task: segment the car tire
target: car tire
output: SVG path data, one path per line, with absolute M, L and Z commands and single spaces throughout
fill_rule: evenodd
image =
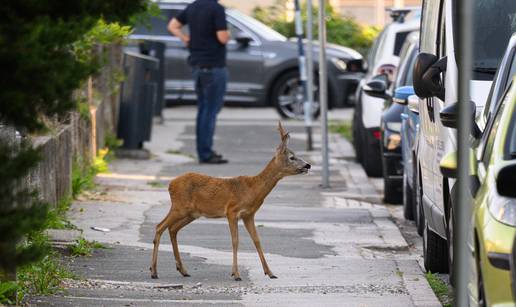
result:
M 478 273 L 477 282 L 477 293 L 478 297 L 477 299 L 477 303 L 479 307 L 487 307 L 487 303 L 483 278 L 483 275 L 480 268 L 480 262 L 479 264 L 477 259 L 477 269 Z
M 446 240 L 443 239 L 429 228 L 426 218 L 424 224 L 425 224 L 423 236 L 423 249 L 424 265 L 427 272 L 438 273 L 448 273 L 448 252 Z
M 303 104 L 299 105 L 296 98 L 300 89 L 299 86 L 299 71 L 293 70 L 284 74 L 274 83 L 271 96 L 273 104 L 282 118 L 288 118 L 303 119 Z M 313 116 L 314 120 L 318 118 L 320 114 L 320 106 L 316 100 L 317 104 Z M 318 96 L 318 91 L 314 90 L 314 98 Z
M 370 136 L 368 132 L 363 128 L 362 133 L 361 145 L 362 161 L 363 167 L 366 173 L 370 177 L 382 177 L 382 160 L 380 150 L 379 141 Z M 370 144 L 378 143 L 378 146 L 370 145 Z
M 455 222 L 455 217 L 454 217 L 452 201 L 448 199 L 448 208 L 447 227 L 447 240 L 448 256 L 449 280 L 451 285 L 454 286 L 454 275 L 453 256 L 454 258 L 453 251 L 453 243 Z
M 422 188 L 421 177 L 418 170 L 416 177 L 417 178 L 416 185 L 416 204 L 415 202 L 416 211 L 415 222 L 416 220 L 417 233 L 421 236 L 423 236 L 425 221 L 424 211 L 422 205 L 422 197 L 423 193 Z
M 361 137 L 362 133 L 361 129 L 361 113 L 360 104 L 358 103 L 353 116 L 352 130 L 353 138 L 353 144 L 355 151 L 355 160 L 360 163 L 362 162 L 362 150 Z
M 413 201 L 414 199 L 413 194 L 413 190 L 408 183 L 408 180 L 407 175 L 404 171 L 403 178 L 403 190 L 402 197 L 404 218 L 407 220 L 414 220 L 414 205 Z
M 381 147 L 382 163 L 382 168 L 384 187 L 384 202 L 390 204 L 400 204 L 402 201 L 402 194 L 400 194 L 399 189 L 394 181 L 389 179 L 389 176 L 387 172 L 387 160 L 384 158 L 383 147 Z

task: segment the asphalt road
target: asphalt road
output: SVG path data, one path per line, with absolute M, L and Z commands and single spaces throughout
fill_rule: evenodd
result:
M 264 275 L 256 251 L 245 229 L 240 224 L 239 266 L 243 281 L 237 282 L 231 278 L 231 241 L 227 222 L 223 219 L 198 219 L 179 232 L 178 239 L 183 260 L 191 277 L 182 277 L 176 270 L 167 231 L 162 235 L 158 264 L 159 279 L 151 280 L 149 270 L 155 226 L 168 212 L 170 205 L 166 186 L 170 179 L 185 172 L 198 172 L 215 176 L 256 175 L 271 158 L 279 141 L 277 130 L 277 116 L 272 109 L 242 109 L 226 108 L 221 115 L 217 129 L 216 149 L 231 161 L 226 166 L 199 165 L 194 158 L 194 127 L 195 109 L 191 107 L 166 109 L 164 124 L 154 125 L 152 141 L 144 146 L 152 152 L 151 160 L 141 161 L 118 159 L 110 167 L 111 173 L 98 176 L 96 190 L 83 196 L 73 204 L 70 214 L 71 221 L 83 230 L 84 238 L 105 243 L 109 248 L 96 250 L 92 256 L 66 260 L 69 268 L 84 279 L 66 282 L 66 291 L 56 296 L 32 298 L 32 303 L 43 306 L 189 306 L 193 305 L 242 306 L 439 306 L 417 262 L 418 256 L 403 237 L 386 207 L 371 200 L 378 199 L 377 190 L 353 161 L 349 143 L 333 136 L 331 140 L 331 189 L 322 189 L 319 151 L 305 152 L 304 129 L 300 122 L 283 122 L 291 134 L 290 148 L 315 166 L 310 173 L 283 179 L 268 197 L 256 217 L 257 227 L 269 266 L 278 279 L 272 280 Z M 338 111 L 331 114 L 332 119 L 350 119 L 350 111 Z M 108 233 L 91 230 L 93 226 L 108 228 Z M 318 147 L 320 137 L 316 128 L 314 136 Z

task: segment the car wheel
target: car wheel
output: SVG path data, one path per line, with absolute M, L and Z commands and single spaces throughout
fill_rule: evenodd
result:
M 427 272 L 440 273 L 448 273 L 448 255 L 447 244 L 445 240 L 440 237 L 429 228 L 426 218 L 424 222 L 425 225 L 423 235 L 423 249 L 424 265 Z
M 414 212 L 413 195 L 413 191 L 408 182 L 407 174 L 404 171 L 403 178 L 403 191 L 402 195 L 403 199 L 403 208 L 404 218 L 407 220 L 414 220 Z
M 482 274 L 480 269 L 480 265 L 476 264 L 478 265 L 478 277 L 477 281 L 478 295 L 478 306 L 481 307 L 486 307 L 487 305 L 485 293 L 484 284 Z
M 378 177 L 382 176 L 382 162 L 380 150 L 379 141 L 370 136 L 368 132 L 363 129 L 362 134 L 361 144 L 362 162 L 363 167 L 367 175 L 371 177 Z M 378 143 L 378 146 L 371 145 Z
M 416 209 L 416 214 L 415 218 L 416 222 L 417 232 L 420 236 L 423 236 L 425 219 L 424 212 L 422 205 L 422 197 L 423 193 L 422 188 L 421 178 L 418 171 L 416 185 L 416 201 L 415 205 Z
M 447 221 L 447 237 L 448 257 L 449 279 L 452 286 L 454 285 L 454 270 L 453 261 L 454 255 L 453 251 L 454 229 L 455 224 L 454 223 L 454 216 L 452 202 L 451 200 L 448 200 L 448 207 L 449 209 Z
M 279 78 L 275 83 L 273 87 L 272 96 L 273 103 L 281 117 L 283 118 L 304 119 L 304 100 L 303 89 L 300 85 L 299 74 L 297 71 L 290 71 Z M 314 101 L 313 111 L 312 109 L 314 120 L 320 115 L 320 106 L 318 100 L 318 90 L 316 86 L 314 86 Z
M 393 204 L 397 204 L 401 203 L 402 199 L 402 195 L 401 195 L 397 186 L 396 187 L 396 183 L 389 179 L 389 176 L 387 172 L 387 160 L 384 158 L 383 149 L 381 149 L 382 161 L 382 169 L 384 185 L 384 202 L 386 203 Z

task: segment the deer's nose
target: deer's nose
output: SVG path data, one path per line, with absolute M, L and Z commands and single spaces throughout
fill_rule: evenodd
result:
M 307 164 L 303 167 L 306 169 L 310 169 L 311 167 L 311 165 L 309 164 Z

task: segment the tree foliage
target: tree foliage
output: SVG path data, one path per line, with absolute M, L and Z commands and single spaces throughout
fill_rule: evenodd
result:
M 6 0 L 0 6 L 0 68 L 0 83 L 2 87 L 0 94 L 0 125 L 14 127 L 24 135 L 44 128 L 44 117 L 62 117 L 76 106 L 72 94 L 87 77 L 97 72 L 100 67 L 99 59 L 92 56 L 87 52 L 95 43 L 113 39 L 128 31 L 123 25 L 145 10 L 149 4 L 150 0 L 78 0 L 70 1 L 48 0 Z M 0 273 L 12 270 L 14 267 L 26 264 L 42 256 L 46 250 L 45 243 L 35 240 L 31 243 L 21 240 L 44 227 L 48 208 L 37 198 L 37 192 L 30 189 L 26 183 L 29 172 L 39 162 L 40 152 L 24 137 L 15 139 L 0 138 L 0 234 Z
M 337 13 L 327 0 L 325 8 L 326 12 L 327 30 L 327 38 L 328 42 L 333 43 L 352 48 L 365 55 L 378 33 L 378 29 L 374 27 L 360 25 L 356 20 L 351 17 L 344 17 Z M 264 7 L 256 6 L 253 11 L 253 16 L 264 23 L 270 26 L 277 31 L 288 37 L 295 37 L 295 22 L 287 20 L 286 8 L 287 0 L 277 0 L 272 6 Z M 319 8 L 315 5 L 313 9 L 314 33 L 314 37 L 317 37 L 318 33 L 317 21 Z M 306 2 L 302 2 L 302 14 L 303 24 L 307 24 Z

